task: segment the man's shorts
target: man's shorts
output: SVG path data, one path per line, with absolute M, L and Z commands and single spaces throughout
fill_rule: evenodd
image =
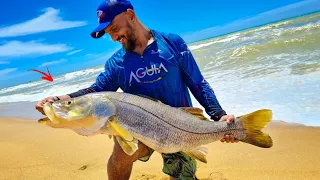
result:
M 178 153 L 168 154 L 161 154 L 163 159 L 163 167 L 162 171 L 166 174 L 177 179 L 178 180 L 195 180 L 197 179 L 195 174 L 196 172 L 197 164 L 196 160 L 185 154 L 181 152 L 176 152 Z M 138 160 L 145 162 L 149 160 L 154 151 L 153 149 L 149 148 L 149 155 L 141 158 Z

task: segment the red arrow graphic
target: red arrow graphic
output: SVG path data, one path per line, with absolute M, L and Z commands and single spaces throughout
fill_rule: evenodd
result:
M 44 75 L 43 77 L 42 75 L 42 79 L 45 80 L 52 82 L 53 82 L 53 79 L 47 66 L 46 66 L 48 73 L 48 74 L 45 73 L 41 71 L 35 69 L 31 69 L 27 71 L 33 71 L 38 72 Z

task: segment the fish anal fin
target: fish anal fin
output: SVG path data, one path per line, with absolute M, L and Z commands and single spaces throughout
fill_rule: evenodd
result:
M 133 141 L 127 141 L 123 139 L 119 136 L 115 136 L 116 139 L 119 144 L 124 152 L 130 156 L 134 154 L 138 149 L 138 140 L 134 139 Z
M 208 152 L 208 149 L 204 147 L 200 147 L 194 150 L 187 151 L 183 151 L 183 153 L 184 153 L 191 157 L 200 161 L 204 163 L 208 163 L 207 162 L 206 156 Z
M 132 141 L 134 139 L 132 135 L 124 128 L 119 125 L 117 121 L 115 116 L 113 116 L 112 119 L 111 118 L 109 122 L 108 120 L 108 128 L 113 132 L 121 137 L 125 140 L 128 141 Z
M 180 109 L 197 117 L 202 120 L 210 120 L 204 116 L 203 111 L 202 109 L 194 107 L 179 107 L 179 109 Z
M 237 118 L 244 122 L 244 124 L 246 131 L 246 137 L 240 141 L 247 143 L 260 147 L 265 148 L 269 148 L 273 146 L 273 142 L 271 137 L 267 134 L 262 132 L 261 129 L 263 129 L 272 119 L 272 111 L 267 109 L 262 109 L 239 117 Z

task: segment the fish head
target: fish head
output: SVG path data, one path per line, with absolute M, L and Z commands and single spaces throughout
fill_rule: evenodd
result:
M 117 110 L 115 106 L 110 99 L 106 97 L 101 94 L 95 94 L 91 93 L 93 94 L 89 94 L 65 100 L 61 100 L 50 103 L 45 103 L 43 109 L 47 117 L 39 120 L 38 122 L 45 125 L 55 128 L 62 128 L 77 129 L 81 128 L 92 129 L 105 126 L 108 121 L 115 115 Z
M 49 102 L 45 103 L 43 109 L 45 114 L 48 118 L 54 124 L 60 124 L 66 121 L 75 121 L 87 118 L 89 116 L 92 114 L 93 101 L 91 97 L 89 96 L 81 96 L 83 97 L 78 97 L 65 100 L 61 100 L 50 103 Z

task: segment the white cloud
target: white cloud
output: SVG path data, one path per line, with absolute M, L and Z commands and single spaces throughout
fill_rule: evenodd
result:
M 6 69 L 0 70 L 0 77 L 6 76 L 8 74 L 17 70 L 17 68 L 8 68 Z
M 68 61 L 65 59 L 61 59 L 59 60 L 47 62 L 44 63 L 39 66 L 40 67 L 42 67 L 52 65 L 60 64 Z
M 9 62 L 7 61 L 0 61 L 0 64 L 9 64 Z
M 94 55 L 91 53 L 89 53 L 84 56 L 86 57 Z
M 44 12 L 43 14 L 35 18 L 22 23 L 0 28 L 0 38 L 3 37 L 14 37 L 32 34 L 43 32 L 58 30 L 66 29 L 71 28 L 83 26 L 87 24 L 87 22 L 83 21 L 66 21 L 59 17 L 59 10 L 50 7 L 43 10 Z
M 68 56 L 79 52 L 83 51 L 83 49 L 79 50 L 75 50 L 68 53 L 67 54 Z
M 14 57 L 23 56 L 38 55 L 36 56 L 42 55 L 55 54 L 53 53 L 65 52 L 71 50 L 72 48 L 64 44 L 46 44 L 34 41 L 25 42 L 17 41 L 11 41 L 1 46 L 0 47 L 0 57 Z

